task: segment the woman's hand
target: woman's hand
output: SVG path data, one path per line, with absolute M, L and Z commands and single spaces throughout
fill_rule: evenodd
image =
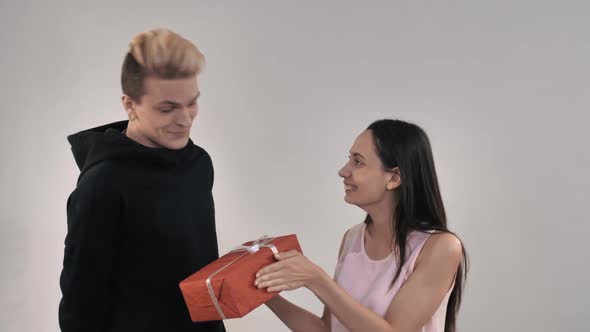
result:
M 277 253 L 274 257 L 279 261 L 263 268 L 257 272 L 254 285 L 260 289 L 266 287 L 268 292 L 278 292 L 286 290 L 293 290 L 302 287 L 310 288 L 320 281 L 324 271 L 305 257 L 299 252 L 295 250 Z

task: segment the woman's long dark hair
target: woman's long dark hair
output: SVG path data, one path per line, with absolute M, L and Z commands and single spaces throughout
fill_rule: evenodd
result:
M 454 234 L 447 227 L 447 222 L 445 210 L 441 196 L 430 143 L 426 133 L 417 125 L 402 121 L 385 119 L 376 121 L 366 128 L 372 132 L 378 154 L 385 168 L 390 169 L 398 167 L 400 171 L 401 185 L 397 189 L 397 205 L 392 222 L 394 233 L 394 248 L 398 263 L 398 268 L 392 284 L 399 278 L 401 267 L 406 263 L 406 244 L 408 234 L 412 231 L 438 231 Z M 463 257 L 456 273 L 454 286 L 451 292 L 447 308 L 445 324 L 445 332 L 455 332 L 457 314 L 460 306 L 462 293 L 468 268 L 468 263 L 466 251 L 462 246 Z M 371 218 L 368 214 L 365 220 L 366 225 L 372 223 Z

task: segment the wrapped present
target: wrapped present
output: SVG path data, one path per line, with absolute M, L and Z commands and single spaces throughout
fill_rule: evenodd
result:
M 302 252 L 295 234 L 271 238 L 264 236 L 254 241 L 247 242 L 221 257 L 182 281 L 179 285 L 190 314 L 191 320 L 195 322 L 218 320 L 242 317 L 254 309 L 268 301 L 278 293 L 270 293 L 263 289 L 259 289 L 254 286 L 255 274 L 262 268 L 276 261 L 273 254 L 294 249 Z

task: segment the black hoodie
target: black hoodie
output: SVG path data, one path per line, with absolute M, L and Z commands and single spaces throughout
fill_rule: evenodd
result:
M 71 194 L 67 203 L 68 232 L 65 241 L 64 261 L 60 281 L 62 297 L 59 307 L 59 321 L 62 332 L 111 331 L 116 332 L 151 331 L 201 331 L 205 332 L 224 331 L 223 322 L 192 323 L 178 285 L 181 280 L 218 258 L 212 189 L 213 181 L 213 169 L 211 160 L 207 152 L 190 141 L 184 148 L 177 150 L 146 147 L 128 138 L 122 132 L 127 126 L 127 120 L 76 133 L 68 137 L 77 164 L 81 171 L 76 188 Z

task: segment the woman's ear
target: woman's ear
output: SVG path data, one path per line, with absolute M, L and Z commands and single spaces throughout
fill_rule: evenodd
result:
M 399 167 L 396 167 L 392 169 L 387 171 L 389 177 L 387 183 L 386 188 L 391 191 L 397 188 L 401 185 L 401 176 Z

